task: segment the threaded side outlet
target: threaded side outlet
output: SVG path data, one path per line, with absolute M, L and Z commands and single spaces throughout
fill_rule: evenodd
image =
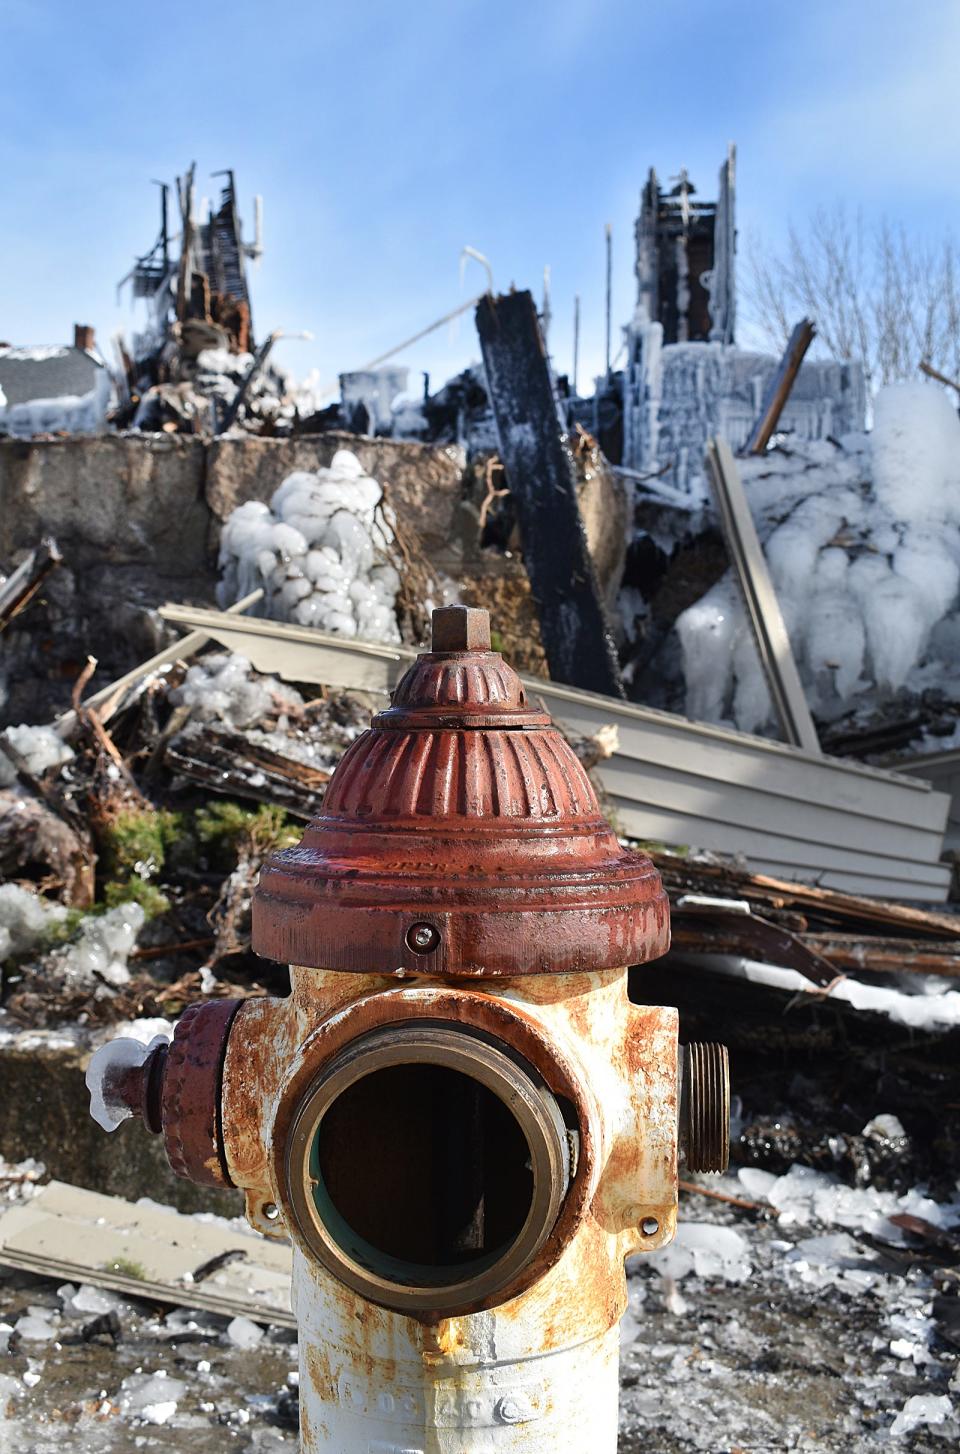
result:
M 681 1138 L 685 1148 L 685 1162 L 688 1169 L 695 1172 L 724 1172 L 729 1162 L 730 1093 L 729 1058 L 726 1046 L 713 1043 L 693 1043 L 684 1047 L 684 1064 Z

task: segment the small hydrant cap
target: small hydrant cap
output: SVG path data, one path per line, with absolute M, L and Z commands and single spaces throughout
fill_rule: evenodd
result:
M 669 907 L 657 872 L 645 856 L 622 848 L 603 817 L 585 770 L 540 703 L 531 704 L 521 679 L 490 646 L 489 616 L 484 610 L 452 606 L 434 611 L 432 651 L 419 656 L 396 686 L 391 703 L 343 756 L 327 788 L 322 812 L 309 826 L 299 847 L 276 854 L 265 864 L 253 904 L 253 948 L 260 954 L 302 966 L 384 974 L 403 972 L 474 977 L 597 970 L 655 959 L 669 946 Z

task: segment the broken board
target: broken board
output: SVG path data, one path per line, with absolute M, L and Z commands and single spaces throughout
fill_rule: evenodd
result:
M 292 1253 L 288 1244 L 270 1240 L 215 1219 L 206 1221 L 146 1201 L 138 1204 L 52 1180 L 32 1199 L 14 1204 L 0 1214 L 0 1264 L 72 1282 L 90 1284 L 133 1296 L 291 1327 L 296 1326 L 290 1307 Z

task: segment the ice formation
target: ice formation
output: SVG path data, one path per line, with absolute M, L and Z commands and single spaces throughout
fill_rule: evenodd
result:
M 898 1414 L 890 1428 L 892 1438 L 908 1434 L 921 1425 L 942 1425 L 952 1417 L 953 1407 L 950 1397 L 946 1395 L 922 1394 L 908 1398 L 900 1414 Z
M 275 678 L 251 677 L 251 663 L 243 656 L 217 652 L 190 667 L 182 686 L 171 692 L 170 697 L 175 704 L 189 706 L 192 720 L 203 722 L 220 721 L 231 727 L 242 730 L 255 726 L 272 711 L 302 708 L 304 704 L 301 695 Z
M 222 579 L 217 593 L 221 606 L 228 606 L 261 585 L 265 590 L 268 616 L 346 636 L 391 643 L 400 641 L 394 606 L 400 577 L 385 555 L 393 539 L 391 520 L 378 483 L 365 474 L 359 460 L 350 451 L 339 450 L 328 468 L 289 474 L 269 502 L 248 501 L 232 512 L 223 529 L 220 552 Z
M 261 1342 L 264 1335 L 262 1328 L 246 1317 L 239 1315 L 231 1319 L 226 1328 L 224 1335 L 229 1343 L 241 1349 L 252 1350 Z
M 960 697 L 956 652 L 960 574 L 960 420 L 942 389 L 926 384 L 899 384 L 882 390 L 876 400 L 873 434 L 845 436 L 839 448 L 827 442 L 793 445 L 758 460 L 742 460 L 740 468 L 811 709 L 828 719 L 871 692 L 889 693 L 911 685 L 925 666 L 942 688 Z M 771 721 L 770 703 L 749 623 L 729 573 L 676 621 L 687 683 L 687 713 L 700 720 L 732 721 L 744 731 L 758 731 Z
M 13 883 L 0 884 L 0 962 L 9 957 L 24 954 L 41 944 L 55 926 L 66 918 L 68 912 L 63 906 L 46 900 L 31 891 Z
M 161 1369 L 154 1373 L 134 1373 L 125 1378 L 120 1385 L 118 1403 L 122 1413 L 132 1415 L 142 1422 L 154 1425 L 164 1425 L 174 1416 L 180 1401 L 188 1391 L 188 1386 L 184 1381 L 169 1377 L 166 1371 Z
M 116 1130 L 123 1121 L 132 1117 L 133 1112 L 128 1103 L 116 1090 L 125 1071 L 141 1066 L 155 1048 L 169 1042 L 171 1035 L 168 1031 L 154 1037 L 148 1044 L 134 1038 L 123 1036 L 112 1039 L 98 1048 L 90 1059 L 85 1075 L 85 1083 L 90 1096 L 90 1116 L 107 1133 Z
M 83 922 L 75 939 L 58 952 L 59 965 L 68 975 L 86 983 L 100 981 L 116 988 L 129 982 L 130 974 L 127 963 L 145 921 L 145 912 L 138 903 L 125 902 L 101 914 L 88 916 Z
M 692 1272 L 700 1277 L 737 1283 L 742 1282 L 749 1276 L 751 1269 L 747 1242 L 737 1230 L 712 1224 L 683 1221 L 678 1224 L 675 1239 L 665 1247 L 649 1255 L 649 1259 L 664 1276 L 679 1280 Z
M 835 983 L 830 990 L 830 997 L 846 1002 L 858 1010 L 881 1014 L 911 1029 L 938 1030 L 960 1025 L 960 991 L 945 988 L 942 981 L 934 979 L 927 985 L 921 977 L 910 975 L 904 988 L 868 984 L 847 976 Z M 810 981 L 797 970 L 737 956 L 710 955 L 709 964 L 712 971 L 794 993 L 809 993 L 813 988 Z
M 9 727 L 0 735 L 0 787 L 10 786 L 17 781 L 17 769 L 12 760 L 3 749 L 7 742 L 24 761 L 27 771 L 34 776 L 41 776 L 52 767 L 59 767 L 72 760 L 75 754 L 52 727 L 43 725 L 37 726 L 22 724 Z

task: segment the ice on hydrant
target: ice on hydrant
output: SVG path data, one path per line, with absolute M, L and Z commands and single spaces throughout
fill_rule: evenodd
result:
M 124 1036 L 108 1042 L 95 1051 L 86 1070 L 85 1080 L 90 1096 L 90 1115 L 103 1130 L 111 1133 L 124 1121 L 132 1117 L 133 1111 L 120 1096 L 117 1089 L 124 1072 L 141 1066 L 154 1049 L 169 1042 L 170 1035 L 158 1035 L 148 1044 Z

